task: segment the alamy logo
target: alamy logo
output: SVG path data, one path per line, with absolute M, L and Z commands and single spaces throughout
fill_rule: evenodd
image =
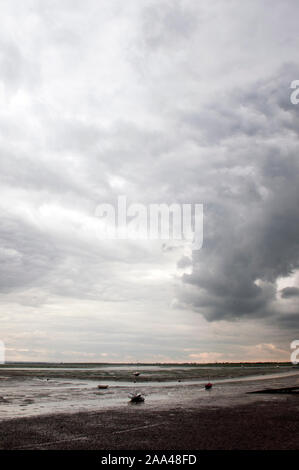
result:
M 98 228 L 99 226 L 98 234 L 101 239 L 120 239 L 143 240 L 185 240 L 191 242 L 193 251 L 201 249 L 203 242 L 203 204 L 179 204 L 175 203 L 168 205 L 164 203 L 144 205 L 135 203 L 128 205 L 126 196 L 122 195 L 118 197 L 116 205 L 106 203 L 98 205 L 96 209 L 95 214 L 99 221 Z
M 299 80 L 293 80 L 291 83 L 290 88 L 294 89 L 290 96 L 290 100 L 292 104 L 297 105 L 299 102 Z
M 4 364 L 5 362 L 5 346 L 3 342 L 4 341 L 0 341 L 0 364 Z
M 299 340 L 294 340 L 290 345 L 291 349 L 295 349 L 294 350 L 291 354 L 291 360 L 292 364 L 297 365 L 299 362 Z

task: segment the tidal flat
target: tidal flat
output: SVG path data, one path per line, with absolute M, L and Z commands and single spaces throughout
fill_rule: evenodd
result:
M 299 386 L 299 370 L 289 365 L 219 365 L 215 366 L 175 365 L 84 365 L 52 367 L 48 364 L 31 367 L 25 364 L 1 367 L 0 372 L 0 449 L 185 449 L 254 448 L 298 448 L 299 422 L 299 396 L 251 393 L 269 388 L 294 387 Z M 137 390 L 145 396 L 145 402 L 139 405 L 130 404 L 128 394 Z M 214 387 L 207 392 L 204 386 L 208 379 L 212 381 Z M 108 384 L 108 389 L 98 389 L 98 384 Z M 133 375 L 138 370 L 139 376 Z

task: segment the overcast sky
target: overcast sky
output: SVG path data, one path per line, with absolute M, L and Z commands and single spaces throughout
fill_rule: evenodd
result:
M 299 43 L 298 26 L 299 4 L 297 0 L 84 0 L 0 0 L 0 314 L 0 339 L 6 343 L 6 360 L 93 361 L 199 361 L 290 360 L 290 341 L 299 338 L 299 161 L 299 107 L 290 103 L 290 83 L 299 78 L 298 59 Z M 96 206 L 101 203 L 114 203 L 118 195 L 126 195 L 131 203 L 204 203 L 204 242 L 202 250 L 191 253 L 186 242 L 100 240 L 94 227 Z

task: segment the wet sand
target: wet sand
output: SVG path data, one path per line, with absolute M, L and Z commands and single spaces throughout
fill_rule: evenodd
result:
M 152 400 L 149 392 L 145 403 L 140 405 L 129 405 L 127 399 L 120 404 L 109 409 L 102 409 L 77 413 L 63 413 L 17 419 L 3 420 L 0 424 L 0 449 L 59 449 L 138 450 L 168 450 L 263 449 L 267 450 L 299 448 L 299 395 L 255 395 L 247 392 L 264 388 L 297 386 L 299 378 L 295 376 L 217 384 L 211 392 L 207 392 L 198 385 L 184 386 L 174 385 L 166 392 L 162 386 L 159 393 L 166 399 L 161 399 L 156 388 L 156 399 Z
M 271 403 L 259 402 L 254 404 L 224 408 L 191 409 L 173 408 L 153 412 L 139 408 L 67 415 L 55 415 L 43 417 L 18 419 L 0 423 L 0 431 L 1 449 L 54 449 L 77 450 L 82 449 L 121 450 L 196 450 L 235 449 L 254 450 L 299 449 L 299 397 L 292 397 L 279 402 Z
M 106 381 L 110 388 L 101 391 L 97 387 L 98 382 L 94 380 L 62 378 L 53 378 L 49 379 L 31 376 L 8 376 L 0 381 L 0 421 L 13 418 L 29 417 L 53 414 L 95 411 L 122 408 L 128 404 L 128 393 L 135 391 L 143 393 L 146 398 L 146 408 L 154 410 L 171 406 L 183 408 L 197 406 L 225 406 L 246 404 L 256 401 L 256 397 L 247 395 L 246 391 L 255 391 L 258 385 L 270 381 L 276 387 L 283 387 L 286 381 L 291 381 L 296 371 L 291 370 L 272 374 L 243 377 L 231 377 L 231 372 L 227 373 L 225 378 L 212 379 L 215 387 L 208 394 L 203 385 L 207 382 L 200 377 L 196 380 L 184 380 L 180 382 L 171 380 L 161 382 L 144 380 L 144 376 L 138 377 L 136 385 L 127 375 L 127 381 Z M 163 378 L 167 377 L 163 371 Z

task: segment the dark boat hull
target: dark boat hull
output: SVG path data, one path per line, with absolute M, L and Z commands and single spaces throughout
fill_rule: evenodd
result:
M 141 403 L 145 401 L 145 398 L 141 395 L 135 395 L 130 397 L 130 401 L 133 403 Z

